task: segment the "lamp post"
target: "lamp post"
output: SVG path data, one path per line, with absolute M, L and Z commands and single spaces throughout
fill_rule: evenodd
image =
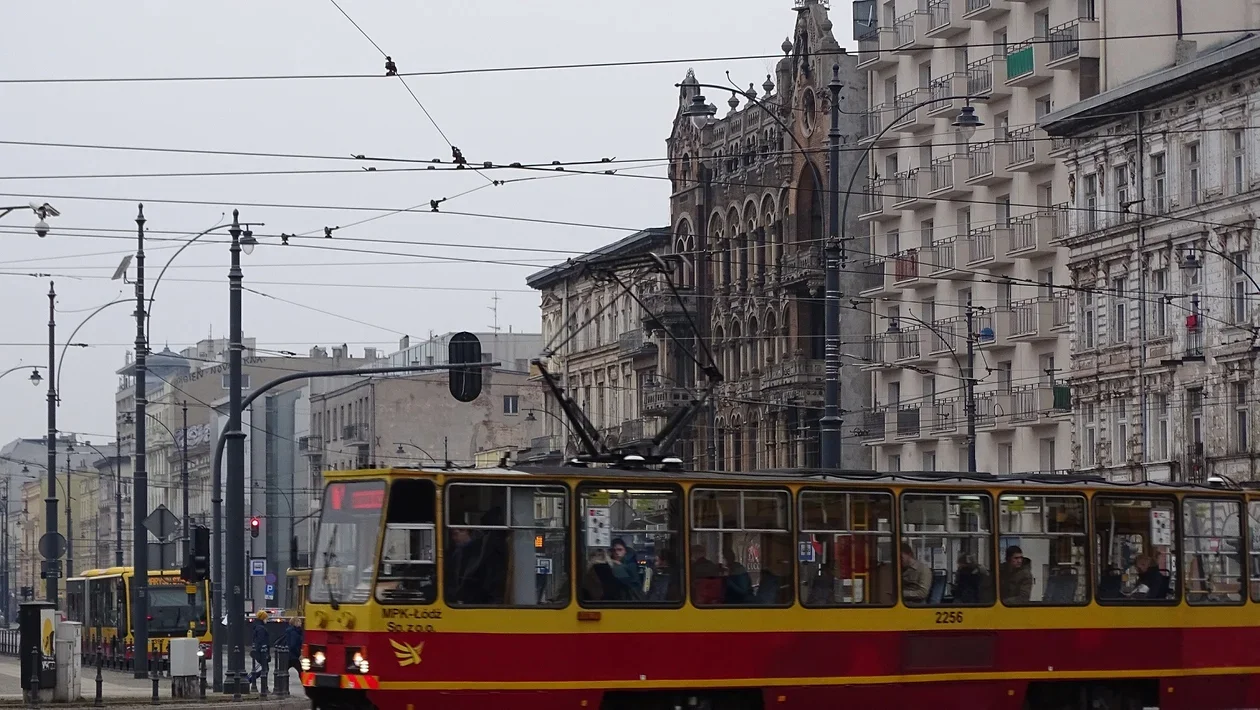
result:
M 421 452 L 432 461 L 440 466 L 442 464 L 424 449 L 419 446 L 409 442 L 395 442 L 397 446 L 396 453 L 397 455 L 401 456 L 405 454 L 404 446 L 408 446 Z
M 148 581 L 147 532 L 142 523 L 148 515 L 147 507 L 148 487 L 146 452 L 146 375 L 147 341 L 145 324 L 144 255 L 144 225 L 143 204 L 138 206 L 135 294 L 136 298 L 135 379 L 135 411 L 134 415 L 135 441 L 133 476 L 133 585 L 134 592 L 133 609 L 133 672 L 135 678 L 142 679 L 147 676 L 148 655 L 147 600 Z
M 50 281 L 49 293 L 48 352 L 47 425 L 47 434 L 46 445 L 48 490 L 46 500 L 46 511 L 45 532 L 51 537 L 55 537 L 57 532 L 56 459 L 56 424 L 57 396 L 55 386 L 55 302 L 56 296 L 54 284 Z M 58 580 L 55 574 L 59 572 L 60 560 L 46 560 L 45 565 L 46 575 L 46 599 L 55 606 L 59 604 Z
M 73 564 L 74 554 L 74 539 L 72 509 L 73 495 L 72 466 L 71 455 L 74 451 L 73 444 L 67 441 L 66 458 L 66 479 L 63 488 L 66 498 L 65 508 L 66 512 L 66 574 L 67 578 L 74 576 L 74 568 Z

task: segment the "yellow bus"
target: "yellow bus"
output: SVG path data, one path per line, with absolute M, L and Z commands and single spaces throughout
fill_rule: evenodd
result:
M 287 604 L 284 613 L 286 619 L 291 619 L 303 616 L 305 606 L 310 588 L 311 568 L 289 568 L 286 581 L 287 587 L 286 600 Z
M 83 653 L 87 656 L 99 647 L 108 666 L 121 668 L 130 666 L 133 658 L 133 635 L 132 602 L 134 570 L 129 566 L 85 571 L 79 576 L 68 579 L 66 585 L 68 619 L 83 623 Z M 211 613 L 210 584 L 209 580 L 189 586 L 181 577 L 178 570 L 154 570 L 149 573 L 147 618 L 151 654 L 161 657 L 168 651 L 170 638 L 191 635 L 199 639 L 207 657 L 211 652 L 211 634 L 208 622 Z M 188 590 L 190 586 L 195 590 L 191 603 Z

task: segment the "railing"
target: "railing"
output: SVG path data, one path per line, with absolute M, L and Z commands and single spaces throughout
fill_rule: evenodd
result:
M 869 110 L 865 115 L 865 122 L 864 120 L 865 132 L 864 137 L 873 137 L 879 134 L 883 129 L 884 114 L 890 110 L 889 106 L 885 104 L 880 104 Z
M 554 452 L 560 450 L 560 437 L 557 435 L 546 435 L 548 436 L 533 437 L 530 441 L 530 449 L 534 451 Z
M 935 321 L 931 330 L 929 352 L 935 354 L 950 352 L 956 351 L 956 343 L 957 331 L 965 328 L 965 325 L 960 317 L 954 317 Z
M 890 195 L 893 199 L 894 203 L 902 202 L 913 196 L 910 184 L 910 173 L 898 173 L 887 179 L 885 194 Z
M 915 41 L 915 17 L 926 12 L 917 10 L 897 18 L 896 19 L 894 25 L 895 30 L 897 34 L 897 46 L 900 47 L 911 44 Z
M 7 656 L 17 656 L 21 653 L 19 629 L 14 628 L 12 629 L 0 629 L 0 655 Z
M 969 13 L 991 8 L 992 0 L 966 0 L 966 12 Z
M 1034 48 L 1031 40 L 1011 46 L 1006 56 L 1007 81 L 1033 73 L 1035 66 L 1035 59 Z
M 350 441 L 365 441 L 367 437 L 367 429 L 366 425 L 360 424 L 343 425 L 342 434 L 342 439 Z
M 935 400 L 932 405 L 931 418 L 929 429 L 932 433 L 942 433 L 956 431 L 958 427 L 958 399 L 949 399 Z
M 932 187 L 933 191 L 952 188 L 954 185 L 954 179 L 953 162 L 956 156 L 952 155 L 934 159 L 932 163 L 932 168 L 933 176 Z
M 918 250 L 912 249 L 893 255 L 894 267 L 894 279 L 899 282 L 918 278 L 920 276 L 919 271 L 919 255 Z
M 298 437 L 298 451 L 306 453 L 318 453 L 323 451 L 322 437 L 317 435 Z
M 868 411 L 864 413 L 862 429 L 864 430 L 863 439 L 867 441 L 876 441 L 883 440 L 886 436 L 886 419 L 887 413 L 884 409 L 877 411 Z
M 917 359 L 921 353 L 920 346 L 921 340 L 918 328 L 909 330 L 890 332 L 887 337 L 895 344 L 895 360 Z
M 952 107 L 954 102 L 951 97 L 955 94 L 954 81 L 958 74 L 948 74 L 932 80 L 929 84 L 928 91 L 931 102 L 928 107 L 929 112 L 941 111 Z
M 1019 301 L 1012 304 L 1013 321 L 1012 326 L 1012 336 L 1035 334 L 1040 331 L 1040 317 L 1041 311 L 1038 305 L 1044 301 L 1040 299 L 1029 299 L 1023 301 Z
M 1069 294 L 1065 291 L 1055 291 L 1051 297 L 1054 303 L 1053 314 L 1052 327 L 1057 328 L 1067 327 L 1070 323 L 1071 311 Z
M 992 141 L 968 146 L 968 153 L 970 164 L 969 177 L 975 178 L 994 173 L 993 146 Z
M 1037 244 L 1037 214 L 1013 218 L 1010 223 L 1011 233 L 1010 251 L 1016 252 L 1034 248 Z
M 1014 166 L 1033 161 L 1036 156 L 1036 128 L 1031 126 L 1009 131 L 1008 140 L 1011 145 L 1009 166 Z
M 949 0 L 931 0 L 928 5 L 928 10 L 931 15 L 929 27 L 931 31 L 951 24 L 950 17 L 950 7 Z
M 663 411 L 683 407 L 691 402 L 691 392 L 685 388 L 669 386 L 655 386 L 653 387 L 645 387 L 643 391 L 643 407 L 645 411 Z
M 897 437 L 910 438 L 917 437 L 920 432 L 920 408 L 916 405 L 899 407 L 897 414 Z
M 825 375 L 825 362 L 821 360 L 806 359 L 802 358 L 778 363 L 771 367 L 762 378 L 762 387 L 768 387 L 791 386 L 821 382 Z
M 968 236 L 969 251 L 968 262 L 973 263 L 994 258 L 994 235 L 996 231 L 996 226 L 990 226 L 976 229 L 971 231 Z
M 643 331 L 638 329 L 622 333 L 618 337 L 619 351 L 623 354 L 635 353 L 643 349 L 645 343 L 645 339 Z
M 880 40 L 882 28 L 876 28 L 858 38 L 858 64 L 861 64 L 878 59 L 880 55 Z
M 867 181 L 864 193 L 864 206 L 863 213 L 871 213 L 883 211 L 884 205 L 884 194 L 889 181 L 886 179 Z
M 1013 408 L 1012 421 L 1018 423 L 1036 421 L 1040 415 L 1038 404 L 1039 400 L 1038 393 L 1043 388 L 1039 385 L 1026 385 L 1012 388 Z
M 1052 205 L 1051 212 L 1055 219 L 1055 232 L 1052 239 L 1060 239 L 1069 235 L 1069 221 L 1070 207 L 1069 203 L 1065 202 Z
M 951 237 L 946 239 L 933 242 L 932 248 L 934 253 L 933 264 L 933 273 L 938 273 L 955 270 L 956 266 L 956 237 Z
M 992 392 L 987 392 L 975 395 L 975 416 L 976 426 L 981 428 L 986 427 L 993 427 L 996 423 L 996 393 Z
M 894 102 L 894 117 L 898 119 L 894 125 L 896 127 L 911 124 L 915 122 L 918 109 L 910 110 L 922 101 L 919 97 L 920 89 L 917 88 L 896 96 Z
M 619 431 L 619 437 L 620 441 L 623 445 L 627 442 L 644 440 L 645 424 L 644 418 L 626 420 L 620 424 Z
M 1074 20 L 1052 28 L 1049 32 L 1049 45 L 1050 61 L 1056 61 L 1078 55 L 1080 47 L 1080 20 Z
M 1186 355 L 1189 357 L 1204 357 L 1204 343 L 1203 330 L 1200 326 L 1196 325 L 1187 327 L 1186 336 Z M 1201 316 L 1193 315 L 1197 316 L 1196 321 L 1201 320 Z
M 968 94 L 974 96 L 991 93 L 993 89 L 993 65 L 995 57 L 990 57 L 970 63 L 967 66 L 967 84 Z
M 823 269 L 822 252 L 821 248 L 816 245 L 805 249 L 798 248 L 787 252 L 782 258 L 782 279 L 786 282 L 796 281 L 803 278 L 820 277 Z

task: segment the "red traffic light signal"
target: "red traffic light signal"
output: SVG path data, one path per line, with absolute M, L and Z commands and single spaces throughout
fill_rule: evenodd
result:
M 250 531 L 251 537 L 257 538 L 260 532 L 261 520 L 259 517 L 252 517 L 250 521 Z

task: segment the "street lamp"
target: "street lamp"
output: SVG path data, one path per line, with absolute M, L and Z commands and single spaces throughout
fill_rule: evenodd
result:
M 424 449 L 419 446 L 409 442 L 395 442 L 397 445 L 396 454 L 400 456 L 405 455 L 406 452 L 403 446 L 409 446 L 419 451 L 429 458 L 432 461 L 440 466 L 441 462 L 436 459 Z
M 12 211 L 30 209 L 39 218 L 33 228 L 38 237 L 43 238 L 49 233 L 50 229 L 45 218 L 60 216 L 60 212 L 48 203 L 41 203 L 31 202 L 26 205 L 14 206 L 0 206 L 0 219 Z
M 44 380 L 38 371 L 41 366 L 20 365 L 11 368 L 0 373 L 0 379 L 13 372 L 29 368 L 31 372 L 28 379 L 33 385 L 37 386 Z

